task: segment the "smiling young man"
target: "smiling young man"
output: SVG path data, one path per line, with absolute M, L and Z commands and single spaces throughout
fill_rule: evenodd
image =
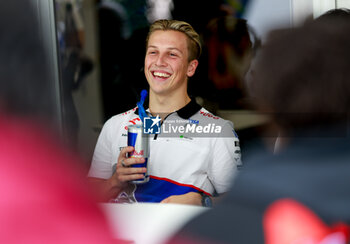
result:
M 130 181 L 143 178 L 147 168 L 128 167 L 134 164 L 144 163 L 144 158 L 127 158 L 126 154 L 133 151 L 134 147 L 127 147 L 127 127 L 132 124 L 141 124 L 141 120 L 138 114 L 138 107 L 113 117 L 107 121 L 102 130 L 96 146 L 89 174 L 92 183 L 100 187 L 104 200 L 111 200 L 117 202 L 149 202 L 178 203 L 211 206 L 211 197 L 227 192 L 231 184 L 232 178 L 237 170 L 237 166 L 241 164 L 239 143 L 231 122 L 222 119 L 210 113 L 199 105 L 188 95 L 187 90 L 188 79 L 195 74 L 201 50 L 199 36 L 188 23 L 175 20 L 158 20 L 151 25 L 146 41 L 146 53 L 144 65 L 144 72 L 149 85 L 149 102 L 147 112 L 149 116 L 161 116 L 163 129 L 160 134 L 153 135 L 149 138 L 150 154 L 148 161 L 148 167 L 149 183 L 133 185 Z

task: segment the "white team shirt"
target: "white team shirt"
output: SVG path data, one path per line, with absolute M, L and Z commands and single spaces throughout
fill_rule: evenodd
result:
M 190 192 L 203 192 L 209 195 L 227 192 L 237 171 L 237 166 L 241 165 L 241 157 L 238 137 L 234 131 L 232 122 L 223 119 L 212 114 L 192 101 L 183 108 L 172 113 L 165 118 L 162 125 L 162 130 L 160 134 L 152 135 L 149 141 L 150 153 L 148 161 L 148 174 L 151 180 L 145 184 L 131 186 L 117 197 L 116 201 L 139 202 L 159 202 L 169 196 L 183 194 Z M 90 170 L 88 176 L 97 178 L 108 179 L 113 175 L 121 149 L 127 145 L 127 126 L 133 124 L 142 124 L 137 112 L 137 107 L 126 112 L 110 118 L 103 127 L 96 145 Z

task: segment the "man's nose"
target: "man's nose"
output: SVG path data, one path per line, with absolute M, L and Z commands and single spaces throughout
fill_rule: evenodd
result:
M 165 59 L 165 55 L 164 54 L 160 54 L 157 59 L 156 61 L 156 65 L 159 66 L 165 66 L 166 64 Z

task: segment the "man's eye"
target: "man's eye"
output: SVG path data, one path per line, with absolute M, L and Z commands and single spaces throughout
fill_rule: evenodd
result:
M 170 56 L 174 56 L 172 57 L 178 56 L 174 53 L 170 53 Z

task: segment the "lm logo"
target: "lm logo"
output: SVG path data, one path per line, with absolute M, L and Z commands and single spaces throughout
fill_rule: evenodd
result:
M 143 122 L 144 126 L 144 133 L 147 134 L 160 134 L 161 130 L 161 126 L 160 122 L 161 120 L 157 114 L 157 117 L 145 117 Z

